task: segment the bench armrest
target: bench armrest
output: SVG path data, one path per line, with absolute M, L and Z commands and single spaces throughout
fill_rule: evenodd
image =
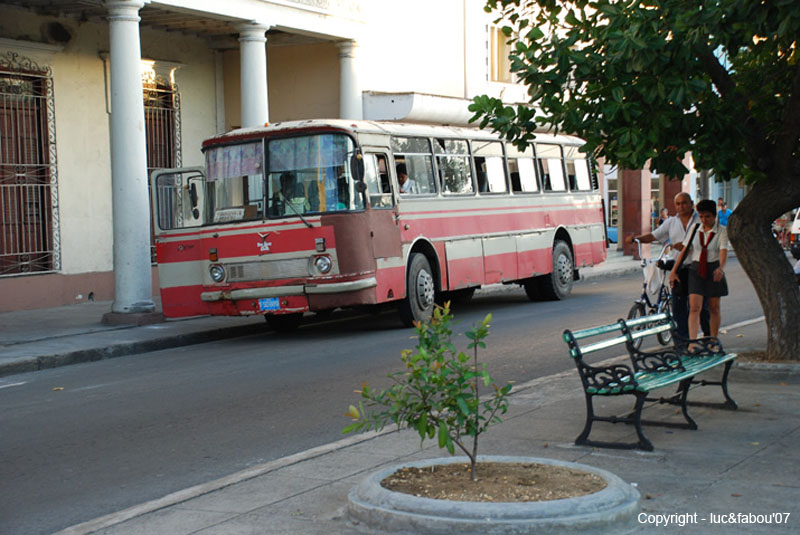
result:
M 673 371 L 683 371 L 679 352 L 672 348 L 661 350 L 641 351 L 629 346 L 629 354 L 633 367 L 636 372 Z
M 622 364 L 598 367 L 599 366 L 591 366 L 581 361 L 576 361 L 583 385 L 586 392 L 592 394 L 611 394 L 635 390 L 638 385 L 634 377 L 633 370 L 626 365 Z

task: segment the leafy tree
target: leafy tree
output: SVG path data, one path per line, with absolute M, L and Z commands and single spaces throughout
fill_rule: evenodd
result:
M 551 128 L 584 137 L 586 151 L 624 168 L 641 169 L 649 160 L 651 169 L 677 179 L 688 171 L 680 161 L 690 151 L 698 168 L 712 169 L 718 180 L 742 179 L 753 186 L 729 218 L 728 235 L 740 262 L 753 284 L 765 313 L 768 330 L 767 357 L 800 359 L 800 294 L 789 263 L 771 232 L 771 224 L 782 214 L 800 206 L 800 71 L 798 41 L 800 34 L 800 3 L 796 0 L 488 0 L 486 11 L 496 10 L 513 45 L 510 69 L 529 87 L 530 104 L 507 108 L 501 101 L 485 96 L 476 97 L 470 107 L 482 127 L 489 126 L 520 146 L 532 141 L 536 129 Z
M 485 338 L 489 335 L 490 314 L 464 334 L 470 341 L 467 346 L 472 355 L 457 350 L 451 340 L 452 332 L 449 302 L 442 307 L 436 307 L 430 321 L 414 323 L 418 339 L 416 351 L 406 350 L 400 355 L 406 370 L 388 374 L 394 384 L 386 390 L 374 390 L 364 383 L 360 392 L 363 399 L 358 408 L 351 404 L 346 414 L 354 422 L 343 429 L 343 433 L 382 429 L 390 423 L 413 428 L 422 440 L 438 438 L 438 445 L 453 455 L 456 447 L 469 457 L 471 479 L 475 482 L 479 436 L 492 424 L 500 422 L 500 414 L 506 414 L 511 383 L 499 388 L 488 373 L 485 363 L 478 363 L 478 348 L 485 348 Z M 481 385 L 492 389 L 481 400 Z

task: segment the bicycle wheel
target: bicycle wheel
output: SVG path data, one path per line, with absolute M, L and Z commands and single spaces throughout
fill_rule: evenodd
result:
M 646 310 L 644 304 L 638 302 L 633 305 L 629 311 L 627 318 L 628 320 L 635 319 L 641 317 L 646 316 Z M 642 338 L 638 338 L 633 341 L 633 347 L 638 350 L 641 346 L 642 342 Z M 634 333 L 647 327 L 643 324 L 638 326 L 631 329 L 631 334 Z
M 672 313 L 671 304 L 671 297 L 665 290 L 661 297 L 661 301 L 659 304 L 657 311 L 658 313 L 667 312 Z M 672 340 L 672 330 L 656 334 L 657 338 L 660 344 L 664 346 L 669 345 Z

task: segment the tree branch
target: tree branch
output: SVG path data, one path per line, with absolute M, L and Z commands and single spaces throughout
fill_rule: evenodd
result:
M 738 110 L 738 116 L 745 126 L 744 135 L 748 142 L 746 149 L 749 155 L 750 165 L 753 170 L 765 171 L 773 165 L 772 158 L 771 146 L 767 139 L 764 129 L 751 113 L 745 100 L 740 95 L 736 94 L 736 85 L 728 72 L 722 65 L 711 49 L 706 45 L 697 45 L 698 57 L 723 99 L 735 105 Z
M 783 120 L 780 131 L 782 132 L 780 138 L 777 142 L 777 153 L 780 158 L 791 158 L 797 141 L 800 136 L 800 62 L 795 66 L 795 75 L 793 79 L 790 98 L 787 103 Z

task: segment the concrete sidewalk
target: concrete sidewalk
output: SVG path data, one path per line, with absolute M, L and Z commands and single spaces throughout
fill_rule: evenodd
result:
M 111 302 L 92 302 L 54 308 L 0 313 L 0 377 L 66 365 L 213 341 L 263 332 L 267 328 L 263 317 L 201 317 L 166 321 L 146 326 L 124 325 L 103 325 L 102 316 L 111 310 Z M 587 279 L 616 276 L 640 270 L 639 262 L 615 252 L 609 255 L 609 260 L 597 267 L 581 269 L 581 277 Z M 518 288 L 497 286 L 481 289 L 480 292 L 493 292 Z
M 692 407 L 690 412 L 700 427 L 695 431 L 646 426 L 645 431 L 656 447 L 654 452 L 597 449 L 572 445 L 583 424 L 586 409 L 575 370 L 514 386 L 509 412 L 502 423 L 490 429 L 480 443 L 480 453 L 553 458 L 582 463 L 608 470 L 637 487 L 642 497 L 642 522 L 635 533 L 682 534 L 787 534 L 800 532 L 800 454 L 796 447 L 800 434 L 800 372 L 792 365 L 739 365 L 731 372 L 731 394 L 739 404 L 739 411 Z M 358 481 L 384 466 L 425 458 L 447 456 L 430 440 L 421 449 L 418 435 L 407 430 L 349 437 L 339 442 L 281 459 L 61 531 L 59 535 L 99 534 L 126 535 L 364 534 L 371 531 L 349 521 L 346 515 L 347 494 Z M 731 329 L 722 337 L 728 351 L 741 351 L 764 345 L 765 323 L 757 322 Z M 593 439 L 634 440 L 636 432 L 624 425 L 596 424 Z M 690 398 L 696 401 L 721 401 L 719 387 L 709 386 L 692 390 Z M 647 419 L 675 419 L 675 406 L 657 405 L 647 408 Z M 603 409 L 620 414 L 630 407 L 630 399 L 612 399 L 602 404 Z M 673 526 L 655 526 L 656 515 L 672 515 Z M 713 523 L 719 520 L 738 523 Z

